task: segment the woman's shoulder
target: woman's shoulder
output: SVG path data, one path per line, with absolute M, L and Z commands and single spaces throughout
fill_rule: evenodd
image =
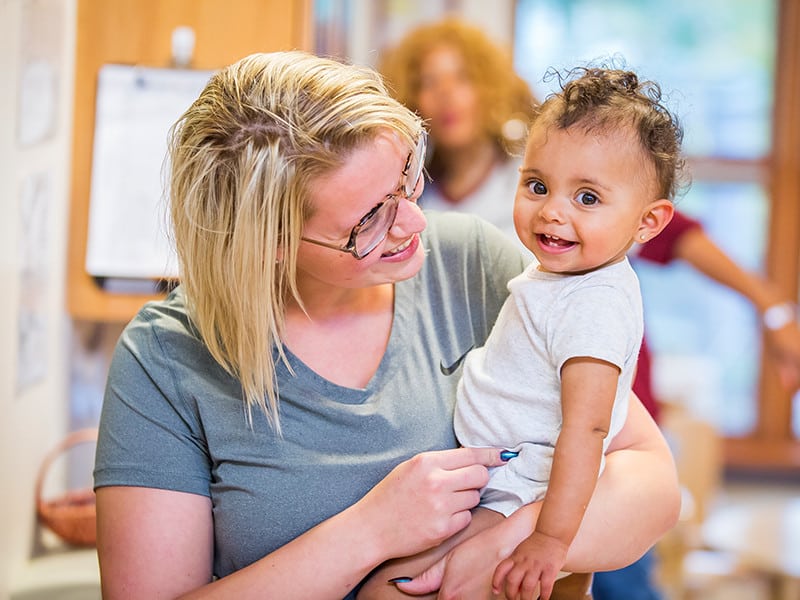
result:
M 171 332 L 191 335 L 193 328 L 187 312 L 185 297 L 181 287 L 177 286 L 164 298 L 148 302 L 143 305 L 135 316 L 128 324 L 125 329 L 125 333 L 141 334 L 142 331 L 151 330 L 164 333 Z
M 484 254 L 495 259 L 502 255 L 515 261 L 524 257 L 518 245 L 498 227 L 482 217 L 470 213 L 453 211 L 424 210 L 428 224 L 423 234 L 423 238 L 429 249 L 438 248 L 443 251 L 467 254 Z
M 147 408 L 145 412 L 158 413 L 168 420 L 173 413 L 189 415 L 196 421 L 196 400 L 206 396 L 212 388 L 217 395 L 223 390 L 238 399 L 239 385 L 214 359 L 188 316 L 183 292 L 179 287 L 163 299 L 147 303 L 124 329 L 117 342 L 109 371 L 106 402 L 112 402 L 118 396 L 124 399 L 122 404 Z
M 167 354 L 177 356 L 208 354 L 197 330 L 193 324 L 188 314 L 185 297 L 182 288 L 178 286 L 162 299 L 146 303 L 124 329 L 118 343 L 134 350 L 143 359 Z
M 469 281 L 475 282 L 476 278 L 486 281 L 493 286 L 500 285 L 503 289 L 507 281 L 522 271 L 527 260 L 517 245 L 495 226 L 479 217 L 467 213 L 431 211 L 424 211 L 429 224 L 423 234 L 423 240 L 427 251 L 426 266 L 434 277 L 453 279 L 460 273 Z

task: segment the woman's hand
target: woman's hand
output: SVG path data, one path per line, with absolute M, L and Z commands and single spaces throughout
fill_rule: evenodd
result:
M 471 521 L 471 510 L 479 503 L 479 491 L 488 481 L 488 467 L 504 464 L 500 457 L 500 450 L 488 448 L 460 448 L 451 450 L 422 453 L 398 465 L 353 507 L 361 513 L 360 518 L 365 525 L 376 527 L 372 539 L 380 546 L 376 553 L 381 560 L 420 552 L 438 544 L 466 527 Z
M 791 392 L 796 392 L 800 387 L 800 326 L 797 321 L 793 321 L 778 329 L 765 329 L 765 336 L 768 343 L 767 346 L 779 375 L 782 385 Z
M 635 561 L 676 523 L 680 506 L 680 496 L 674 462 L 664 439 L 657 427 L 636 397 L 632 395 L 628 418 L 622 431 L 616 436 L 606 457 L 606 467 L 597 485 L 580 528 L 568 552 L 564 570 L 579 573 L 621 568 Z M 541 504 L 532 504 L 523 507 L 504 520 L 500 516 L 497 524 L 472 537 L 452 550 L 439 563 L 405 583 L 398 583 L 397 587 L 408 594 L 419 595 L 440 589 L 439 599 L 490 599 L 492 575 L 498 563 L 509 556 L 519 543 L 534 530 Z M 631 521 L 630 514 L 643 515 Z
M 492 577 L 498 563 L 509 555 L 526 534 L 526 527 L 535 522 L 542 503 L 525 506 L 508 520 L 500 514 L 490 510 L 482 509 L 475 511 L 472 525 L 479 531 L 460 543 L 438 562 L 408 582 L 397 582 L 397 588 L 410 595 L 422 595 L 439 590 L 438 599 L 499 599 L 503 596 L 492 596 Z M 516 522 L 523 518 L 527 518 L 523 526 Z

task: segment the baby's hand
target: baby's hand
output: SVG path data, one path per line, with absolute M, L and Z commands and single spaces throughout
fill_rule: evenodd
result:
M 499 595 L 502 590 L 508 600 L 549 600 L 557 576 L 565 562 L 569 545 L 561 540 L 535 531 L 531 536 L 519 544 L 512 554 L 500 563 L 495 571 L 492 583 L 494 593 Z

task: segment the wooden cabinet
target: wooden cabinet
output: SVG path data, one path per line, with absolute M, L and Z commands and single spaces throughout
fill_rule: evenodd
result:
M 194 28 L 196 39 L 192 67 L 200 69 L 216 69 L 231 63 L 250 53 L 286 49 L 311 49 L 311 0 L 78 0 L 73 130 L 70 223 L 67 265 L 67 309 L 74 319 L 108 322 L 128 321 L 151 296 L 110 293 L 104 291 L 85 270 L 85 260 L 87 243 L 96 87 L 99 68 L 105 63 L 136 64 L 152 67 L 169 67 L 171 60 L 171 32 L 180 25 Z

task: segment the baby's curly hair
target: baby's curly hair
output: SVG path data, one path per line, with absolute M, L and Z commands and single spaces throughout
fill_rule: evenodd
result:
M 514 141 L 503 137 L 503 126 L 512 119 L 517 119 L 527 126 L 537 101 L 528 83 L 514 71 L 511 53 L 490 39 L 482 29 L 457 18 L 451 17 L 443 20 L 421 26 L 411 31 L 394 47 L 383 52 L 378 68 L 386 80 L 392 95 L 406 106 L 418 113 L 417 98 L 420 86 L 419 75 L 421 62 L 433 47 L 444 45 L 454 47 L 463 57 L 471 79 L 481 99 L 483 127 L 499 145 L 508 151 L 515 152 L 523 150 L 512 145 Z
M 681 147 L 684 132 L 678 118 L 665 105 L 660 85 L 652 81 L 641 81 L 635 72 L 624 69 L 588 66 L 575 68 L 564 73 L 549 69 L 546 79 L 558 78 L 561 91 L 550 95 L 536 108 L 531 128 L 542 120 L 561 129 L 577 126 L 587 131 L 611 131 L 628 125 L 636 131 L 642 147 L 653 162 L 659 186 L 659 197 L 673 200 L 688 189 L 690 179 Z

